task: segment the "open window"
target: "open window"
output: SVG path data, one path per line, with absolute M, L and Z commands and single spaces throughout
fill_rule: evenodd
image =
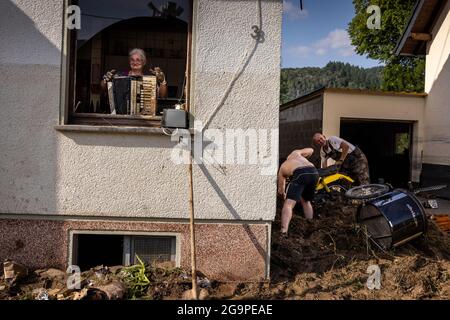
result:
M 153 234 L 149 235 L 135 234 L 127 234 L 125 235 L 118 232 L 109 233 L 74 231 L 71 237 L 72 243 L 72 249 L 71 264 L 79 266 L 83 272 L 99 265 L 111 266 L 117 266 L 122 265 L 126 266 L 138 264 L 140 260 L 149 265 L 162 265 L 174 267 L 178 267 L 180 262 L 177 235 L 171 234 Z
M 160 127 L 163 110 L 181 105 L 187 110 L 187 93 L 189 74 L 189 60 L 192 8 L 192 0 L 70 0 L 69 5 L 78 5 L 81 10 L 81 30 L 70 30 L 68 38 L 68 80 L 66 98 L 66 111 L 65 123 L 70 124 Z M 130 51 L 137 48 L 143 50 L 147 60 L 140 76 L 133 73 L 129 55 Z M 161 94 L 161 77 L 156 77 L 153 71 L 159 67 L 165 76 L 164 87 L 165 94 Z M 104 80 L 106 74 L 112 70 L 116 70 L 114 76 Z

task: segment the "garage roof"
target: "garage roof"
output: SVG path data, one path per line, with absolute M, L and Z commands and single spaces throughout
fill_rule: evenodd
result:
M 415 7 L 411 18 L 407 26 L 403 35 L 397 44 L 395 51 L 395 55 L 412 56 L 426 56 L 426 45 L 428 41 L 432 40 L 431 32 L 441 13 L 448 1 L 449 0 L 419 0 Z
M 358 89 L 336 88 L 330 88 L 324 87 L 295 99 L 284 104 L 280 106 L 280 111 L 281 111 L 297 106 L 302 103 L 309 101 L 321 96 L 325 93 L 334 93 L 360 95 L 392 96 L 415 97 L 425 97 L 428 95 L 425 93 L 420 93 L 398 92 L 382 91 L 378 90 Z

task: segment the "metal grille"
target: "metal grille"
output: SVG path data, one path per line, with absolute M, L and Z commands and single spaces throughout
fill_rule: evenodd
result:
M 371 236 L 374 241 L 384 248 L 389 248 L 392 244 L 392 234 L 390 226 L 387 220 L 380 212 L 377 208 L 371 205 L 367 205 L 360 210 L 360 214 L 359 218 L 361 223 L 367 227 L 367 231 L 369 236 Z
M 132 260 L 134 264 L 138 262 L 135 255 L 138 255 L 140 259 L 146 263 L 151 264 L 159 262 L 168 262 L 175 261 L 175 237 L 155 237 L 137 236 L 132 238 Z

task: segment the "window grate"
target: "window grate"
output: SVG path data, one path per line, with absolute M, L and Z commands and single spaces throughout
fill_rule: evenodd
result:
M 134 236 L 131 240 L 131 257 L 133 264 L 139 263 L 138 262 L 136 255 L 145 263 L 151 264 L 163 262 L 175 262 L 175 237 L 154 237 L 138 236 Z

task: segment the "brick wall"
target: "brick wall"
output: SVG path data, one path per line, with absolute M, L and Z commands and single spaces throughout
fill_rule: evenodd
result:
M 311 147 L 313 134 L 322 131 L 323 109 L 323 95 L 318 97 L 295 106 L 280 112 L 280 159 L 283 160 L 294 150 L 302 148 Z M 316 151 L 312 159 L 315 164 L 318 165 L 320 160 L 318 149 Z

